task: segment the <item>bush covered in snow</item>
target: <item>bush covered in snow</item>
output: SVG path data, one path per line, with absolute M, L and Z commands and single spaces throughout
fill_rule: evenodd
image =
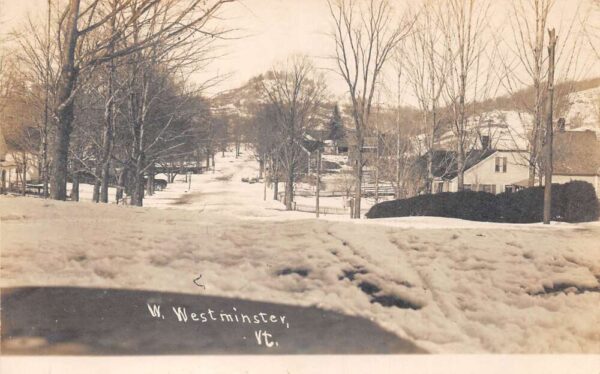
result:
M 381 218 L 415 216 L 435 216 L 456 218 L 479 221 L 518 223 L 542 222 L 544 187 L 533 187 L 512 193 L 504 193 L 497 195 L 483 192 L 465 191 L 453 193 L 448 192 L 429 195 L 422 195 L 406 199 L 383 202 L 372 207 L 367 214 L 367 218 Z M 553 184 L 552 193 L 552 220 L 571 222 L 585 222 L 599 220 L 599 208 L 595 190 L 591 184 L 583 181 L 573 181 L 565 184 Z
M 372 207 L 366 215 L 369 218 L 381 218 L 411 216 L 433 216 L 457 218 L 469 220 L 482 221 L 496 221 L 498 216 L 498 206 L 496 196 L 490 193 L 469 191 L 464 191 L 453 193 L 447 192 L 428 195 L 421 195 L 406 199 L 388 201 L 377 204 Z
M 495 221 L 499 222 L 522 223 L 528 223 L 539 222 L 543 220 L 543 211 L 544 187 L 531 187 L 515 192 L 507 192 L 497 195 L 498 215 Z M 555 221 L 564 221 L 564 194 L 563 196 L 564 185 L 556 184 L 552 184 L 552 210 L 551 219 Z
M 564 185 L 563 200 L 564 217 L 567 222 L 586 222 L 598 220 L 600 216 L 600 204 L 595 193 L 595 189 L 590 183 L 581 181 L 572 181 Z

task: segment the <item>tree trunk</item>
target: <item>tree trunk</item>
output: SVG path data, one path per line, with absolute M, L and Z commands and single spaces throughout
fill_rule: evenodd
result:
M 148 174 L 147 180 L 146 189 L 148 195 L 151 196 L 154 194 L 154 174 L 151 170 Z M 186 182 L 188 177 L 186 173 Z
M 56 112 L 58 120 L 54 144 L 52 151 L 52 174 L 50 179 L 51 191 L 51 198 L 57 200 L 66 200 L 67 194 L 66 188 L 67 184 L 68 162 L 68 157 L 73 118 L 74 100 L 73 96 L 78 75 L 78 70 L 75 64 L 75 52 L 79 34 L 77 28 L 77 24 L 79 13 L 80 0 L 69 0 L 68 13 L 65 18 L 67 22 L 65 29 L 64 45 L 62 52 L 62 63 L 58 91 L 58 98 Z
M 103 147 L 101 171 L 101 182 L 100 201 L 104 203 L 108 203 L 108 192 L 110 181 L 110 162 L 113 148 L 114 138 L 114 110 L 113 101 L 112 97 L 107 105 L 106 112 L 105 125 L 103 141 Z M 112 77 L 109 81 L 109 95 L 112 95 Z
M 264 164 L 264 159 L 260 158 L 262 159 L 259 159 L 259 179 L 261 179 L 263 178 L 264 170 L 265 162 Z
M 293 202 L 294 196 L 293 197 L 294 189 L 294 184 L 295 180 L 294 170 L 295 172 L 293 165 L 289 167 L 288 166 L 287 178 L 286 176 L 285 193 L 285 200 L 286 210 L 292 210 L 293 206 Z
M 362 135 L 357 142 L 356 160 L 355 181 L 355 194 L 353 206 L 353 219 L 361 219 L 361 202 L 362 190 L 363 168 L 363 156 L 362 152 L 363 142 Z
M 433 149 L 430 149 L 430 150 L 427 155 L 427 172 L 426 189 L 426 193 L 431 195 L 432 191 L 433 179 Z
M 22 156 L 22 195 L 24 196 L 26 195 L 27 173 L 27 160 L 26 155 L 23 151 Z
M 134 187 L 132 196 L 131 205 L 138 206 L 143 206 L 144 191 L 144 177 L 143 168 L 145 157 L 141 151 L 137 158 L 134 176 Z
M 102 165 L 98 164 L 95 169 L 95 179 L 94 183 L 92 201 L 96 203 L 97 203 L 101 200 L 100 199 L 101 179 L 98 179 L 98 176 L 101 176 L 102 170 Z
M 117 205 L 123 198 L 123 191 L 125 187 L 126 181 L 126 169 L 124 169 L 119 175 L 118 180 L 118 184 L 115 197 Z
M 79 172 L 74 172 L 72 177 L 73 179 L 72 187 L 71 192 L 71 200 L 74 201 L 78 202 L 79 200 Z
M 273 198 L 274 200 L 278 200 L 278 193 L 279 193 L 278 189 L 279 185 L 279 181 L 278 166 L 277 161 L 274 162 L 273 170 L 273 174 L 272 178 L 273 180 Z
M 464 176 L 465 162 L 465 158 L 464 153 L 462 149 L 457 150 L 457 173 L 458 171 L 457 178 L 457 191 L 463 191 L 464 189 Z

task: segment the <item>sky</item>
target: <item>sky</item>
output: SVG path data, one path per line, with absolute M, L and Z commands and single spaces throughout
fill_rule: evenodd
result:
M 265 72 L 290 55 L 300 53 L 309 55 L 315 64 L 325 75 L 331 94 L 335 96 L 342 96 L 346 88 L 340 77 L 333 72 L 333 62 L 328 57 L 333 53 L 333 43 L 328 33 L 331 29 L 330 15 L 326 0 L 239 0 L 239 2 L 227 5 L 221 14 L 225 27 L 237 29 L 234 33 L 236 38 L 223 43 L 225 55 L 214 62 L 205 75 L 198 75 L 198 77 L 220 75 L 228 75 L 228 78 L 209 90 L 211 94 L 238 87 L 252 77 Z M 44 13 L 47 0 L 1 0 L 0 17 L 4 22 L 0 27 L 0 32 L 5 32 L 23 22 L 28 14 Z M 504 10 L 509 0 L 495 1 L 490 23 L 500 27 L 507 22 Z M 582 71 L 581 78 L 600 76 L 600 63 L 589 63 L 589 48 L 584 48 L 583 53 L 588 66 Z M 558 0 L 554 13 L 556 17 L 567 15 L 573 11 L 574 0 Z M 596 26 L 600 26 L 600 10 L 592 15 L 592 21 Z M 416 4 L 418 0 L 401 1 L 394 0 L 406 4 Z M 411 98 L 407 96 L 406 102 L 411 104 Z M 385 77 L 388 81 L 393 77 Z

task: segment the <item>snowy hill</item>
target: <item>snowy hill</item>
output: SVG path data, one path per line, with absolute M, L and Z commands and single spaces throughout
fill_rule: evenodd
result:
M 566 115 L 567 125 L 568 129 L 580 131 L 591 130 L 600 135 L 600 86 L 594 88 L 581 91 L 569 95 L 569 101 L 570 107 Z
M 526 150 L 528 146 L 528 135 L 532 129 L 533 117 L 530 113 L 515 110 L 499 109 L 497 110 L 489 110 L 478 116 L 470 117 L 468 127 L 471 134 L 471 141 L 476 147 L 480 146 L 482 136 L 489 136 L 491 148 L 509 150 Z M 566 130 L 575 131 L 595 131 L 600 138 L 600 86 L 574 92 L 568 95 L 566 112 L 558 115 L 566 119 Z M 454 135 L 452 131 L 446 131 L 439 137 L 439 147 L 446 149 L 454 149 Z M 425 137 L 421 135 L 418 140 L 424 141 Z

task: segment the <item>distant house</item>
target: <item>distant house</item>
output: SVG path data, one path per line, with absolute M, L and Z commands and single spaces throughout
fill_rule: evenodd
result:
M 28 152 L 22 150 L 17 146 L 7 141 L 0 126 L 0 189 L 2 192 L 19 188 L 26 182 L 39 179 L 38 165 L 36 156 Z
M 312 129 L 306 131 L 305 138 L 312 140 L 319 141 L 323 143 L 323 150 L 324 154 L 336 154 L 343 155 L 348 153 L 348 142 L 345 129 L 343 135 L 340 139 L 332 139 L 331 135 L 331 131 L 327 129 Z
M 528 153 L 523 150 L 507 150 L 496 149 L 481 152 L 480 157 L 474 157 L 468 162 L 464 174 L 464 189 L 494 193 L 511 192 L 527 186 L 529 172 L 527 162 Z M 558 131 L 554 134 L 553 151 L 553 183 L 564 183 L 574 180 L 580 180 L 590 182 L 595 188 L 600 199 L 600 142 L 593 131 Z M 455 170 L 450 167 L 451 171 L 444 174 L 435 176 L 433 192 L 456 192 L 458 188 L 458 182 Z
M 375 136 L 365 136 L 363 140 L 362 152 L 364 161 L 367 158 L 371 155 L 375 155 L 378 149 L 383 150 L 383 139 L 381 134 L 379 137 Z M 349 163 L 354 164 L 357 156 L 358 150 L 357 142 L 355 134 L 355 131 L 347 131 L 347 151 L 348 155 Z

